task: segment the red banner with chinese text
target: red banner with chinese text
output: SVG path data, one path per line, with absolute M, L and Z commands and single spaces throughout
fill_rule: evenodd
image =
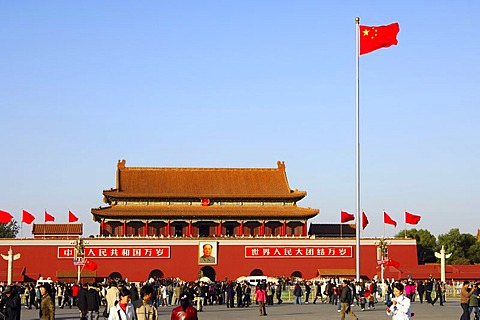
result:
M 170 258 L 170 252 L 171 254 L 170 246 L 156 246 L 152 247 L 85 247 L 85 257 L 88 258 Z M 75 251 L 73 247 L 58 247 L 58 258 L 74 258 L 74 251 Z
M 245 246 L 245 258 L 326 258 L 330 257 L 337 258 L 351 258 L 353 254 L 352 246 Z

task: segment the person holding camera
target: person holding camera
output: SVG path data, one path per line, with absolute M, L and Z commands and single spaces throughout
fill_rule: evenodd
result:
M 474 290 L 470 288 L 470 282 L 468 281 L 464 281 L 460 294 L 460 303 L 462 310 L 463 311 L 460 319 L 463 320 L 470 320 L 469 303 L 470 298 L 471 296 L 474 292 Z
M 393 284 L 393 291 L 394 297 L 391 302 L 387 304 L 387 315 L 392 316 L 392 320 L 404 320 L 411 319 L 411 311 L 410 307 L 411 303 L 409 298 L 408 298 L 403 294 L 404 290 L 404 286 L 401 282 L 397 282 Z
M 5 315 L 5 320 L 20 320 L 21 312 L 21 300 L 15 288 L 11 286 L 7 286 L 3 292 L 3 295 L 1 299 L 0 305 L 0 309 L 4 309 Z

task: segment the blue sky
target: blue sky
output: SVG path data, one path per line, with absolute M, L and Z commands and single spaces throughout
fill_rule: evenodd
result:
M 34 214 L 42 224 L 44 209 L 56 217 L 57 222 L 66 222 L 70 208 L 84 224 L 84 235 L 98 234 L 99 225 L 92 221 L 90 209 L 102 205 L 102 190 L 115 187 L 116 162 L 125 158 L 128 166 L 172 167 L 276 167 L 276 160 L 285 161 L 291 189 L 307 190 L 308 194 L 298 205 L 321 209 L 314 222 L 339 223 L 340 210 L 355 212 L 355 19 L 358 15 L 364 25 L 379 25 L 400 22 L 399 45 L 376 51 L 360 58 L 361 113 L 361 203 L 370 220 L 364 236 L 381 236 L 384 231 L 382 211 L 386 210 L 401 225 L 396 228 L 386 226 L 386 237 L 403 229 L 403 211 L 420 214 L 423 218 L 417 228 L 429 229 L 436 237 L 456 226 L 463 232 L 477 234 L 476 211 L 479 207 L 480 114 L 478 17 L 479 1 L 403 1 L 394 3 L 382 1 L 261 1 L 87 1 L 80 3 L 61 1 L 17 1 L 0 3 L 1 38 L 0 83 L 1 136 L 0 209 L 9 211 L 20 221 L 22 207 Z M 21 235 L 29 235 L 32 227 L 25 225 Z

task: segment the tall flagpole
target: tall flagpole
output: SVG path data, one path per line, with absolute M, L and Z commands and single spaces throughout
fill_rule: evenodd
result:
M 23 238 L 23 207 L 22 209 L 22 217 L 21 221 L 20 228 L 21 233 L 20 238 Z
M 356 26 L 356 211 L 357 209 L 356 216 L 357 216 L 356 223 L 356 281 L 359 282 L 360 280 L 360 228 L 361 224 L 360 221 L 361 217 L 360 210 L 360 141 L 359 135 L 360 131 L 359 122 L 359 65 L 360 39 L 359 24 L 360 18 L 358 17 L 355 18 Z

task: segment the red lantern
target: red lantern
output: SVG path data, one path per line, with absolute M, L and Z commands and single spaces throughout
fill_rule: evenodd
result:
M 209 206 L 210 204 L 210 199 L 206 198 L 202 198 L 201 201 L 201 205 L 204 206 Z

